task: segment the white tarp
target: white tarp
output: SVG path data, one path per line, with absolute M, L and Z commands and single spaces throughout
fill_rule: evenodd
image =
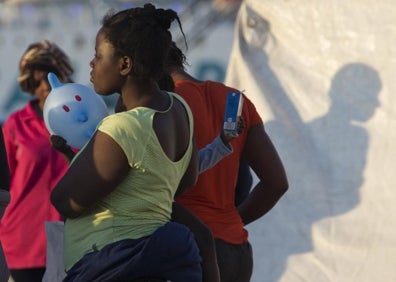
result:
M 396 215 L 396 191 L 396 147 L 394 143 L 396 137 L 396 2 L 392 0 L 314 0 L 294 1 L 246 0 L 241 6 L 236 25 L 236 33 L 226 80 L 227 84 L 246 90 L 246 94 L 255 104 L 265 121 L 266 127 L 284 162 L 288 175 L 290 187 L 287 193 L 269 214 L 248 226 L 255 257 L 253 282 L 289 281 L 384 282 L 396 281 Z

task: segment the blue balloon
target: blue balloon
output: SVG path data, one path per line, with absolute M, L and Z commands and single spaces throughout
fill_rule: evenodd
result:
M 45 101 L 43 111 L 44 120 L 47 128 L 52 135 L 57 135 L 63 137 L 71 147 L 81 149 L 90 139 L 93 135 L 99 122 L 109 114 L 107 106 L 103 100 L 93 89 L 78 83 L 61 83 L 54 73 L 48 73 L 48 80 L 51 87 L 51 91 Z

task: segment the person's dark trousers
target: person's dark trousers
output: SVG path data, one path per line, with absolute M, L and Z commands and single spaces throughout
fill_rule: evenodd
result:
M 125 281 L 154 281 L 169 280 L 173 282 L 202 282 L 201 258 L 199 254 L 199 250 L 192 233 L 186 226 L 173 222 L 169 222 L 163 226 L 157 229 L 151 236 L 139 239 L 126 239 L 108 245 L 99 250 L 87 254 L 74 265 L 67 273 L 67 275 L 63 282 L 84 282 Z
M 15 282 L 42 282 L 43 277 L 45 272 L 45 268 L 31 268 L 29 269 L 10 269 L 10 273 L 12 278 Z
M 253 258 L 252 249 L 250 243 L 248 242 L 238 245 L 230 244 L 218 239 L 215 240 L 216 246 L 217 258 L 220 272 L 221 282 L 249 282 L 252 274 L 253 268 Z

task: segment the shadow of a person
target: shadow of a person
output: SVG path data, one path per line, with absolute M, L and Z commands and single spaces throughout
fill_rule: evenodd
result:
M 343 220 L 339 216 L 351 211 L 357 207 L 360 201 L 360 188 L 364 182 L 364 171 L 366 163 L 366 156 L 369 143 L 369 135 L 365 128 L 359 124 L 370 119 L 379 105 L 378 94 L 381 88 L 381 83 L 377 72 L 370 66 L 360 63 L 350 63 L 345 65 L 334 75 L 329 93 L 330 107 L 327 113 L 309 122 L 304 126 L 305 138 L 310 146 L 312 154 L 298 155 L 309 150 L 299 150 L 297 154 L 292 155 L 297 159 L 289 159 L 285 161 L 295 168 L 292 172 L 295 182 L 285 206 L 279 210 L 287 218 L 286 222 L 293 222 L 299 233 L 305 236 L 298 236 L 298 243 L 284 253 L 283 264 L 288 260 L 292 266 L 287 274 L 297 273 L 296 269 L 315 269 L 318 261 L 327 268 L 312 274 L 319 281 L 325 281 L 335 273 L 342 263 L 341 259 L 333 259 L 342 254 L 342 246 L 352 246 L 354 241 L 359 241 L 360 235 L 353 231 L 357 227 Z M 290 256 L 306 252 L 312 254 L 307 256 L 290 258 Z M 280 228 L 291 236 L 288 224 Z M 275 281 L 279 280 L 283 273 L 279 272 Z M 291 213 L 289 204 L 295 207 Z M 302 182 L 298 177 L 306 178 Z M 281 278 L 287 280 L 288 275 Z M 268 127 L 274 127 L 276 122 Z M 293 148 L 290 143 L 288 149 Z M 278 219 L 276 222 L 283 222 Z
M 377 72 L 371 67 L 362 63 L 350 63 L 343 66 L 334 76 L 329 93 L 330 100 L 330 107 L 328 113 L 308 123 L 309 135 L 313 137 L 318 153 L 318 164 L 327 177 L 325 185 L 327 192 L 327 196 L 334 200 L 331 204 L 329 216 L 341 214 L 356 206 L 359 202 L 359 189 L 364 182 L 363 173 L 366 162 L 366 154 L 369 142 L 368 131 L 358 123 L 367 122 L 373 115 L 375 110 L 379 105 L 378 95 L 381 89 L 381 82 Z
M 255 104 L 259 112 L 270 110 L 273 118 L 265 124 L 266 130 L 271 137 L 279 152 L 289 178 L 290 189 L 273 210 L 252 227 L 248 226 L 255 257 L 255 266 L 259 273 L 266 273 L 266 277 L 260 277 L 260 281 L 268 282 L 283 281 L 286 266 L 291 267 L 295 274 L 304 270 L 294 271 L 303 264 L 312 262 L 295 262 L 293 266 L 289 266 L 290 259 L 298 254 L 314 252 L 313 233 L 315 227 L 315 236 L 326 241 L 338 240 L 338 236 L 345 236 L 349 231 L 347 226 L 338 227 L 329 219 L 353 210 L 359 204 L 359 190 L 364 180 L 363 175 L 366 162 L 366 155 L 369 142 L 369 136 L 365 128 L 359 124 L 370 119 L 379 105 L 378 95 L 382 85 L 377 71 L 370 66 L 359 62 L 349 63 L 340 68 L 334 76 L 329 90 L 330 106 L 328 112 L 313 120 L 305 122 L 272 68 L 267 53 L 272 51 L 272 47 L 278 44 L 277 39 L 271 32 L 269 23 L 247 8 L 249 22 L 245 25 L 237 25 L 247 30 L 240 30 L 238 34 L 243 34 L 238 41 L 239 56 L 245 63 L 232 66 L 238 68 L 240 74 L 245 71 L 251 75 L 250 81 L 254 81 L 254 85 L 248 85 L 247 95 Z M 233 82 L 237 85 L 246 85 L 235 75 Z M 317 281 L 321 281 L 320 275 L 325 275 L 318 272 Z M 307 94 L 313 96 L 315 92 Z

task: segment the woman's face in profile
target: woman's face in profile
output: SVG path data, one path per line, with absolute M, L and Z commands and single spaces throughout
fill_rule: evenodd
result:
M 124 77 L 119 73 L 122 69 L 122 58 L 115 56 L 115 49 L 111 43 L 107 40 L 105 32 L 102 30 L 100 30 L 97 35 L 96 39 L 95 50 L 95 54 L 94 58 L 90 61 L 90 67 L 92 68 L 90 81 L 93 85 L 96 92 L 101 95 L 110 95 L 115 93 L 119 93 L 122 86 L 123 81 Z

